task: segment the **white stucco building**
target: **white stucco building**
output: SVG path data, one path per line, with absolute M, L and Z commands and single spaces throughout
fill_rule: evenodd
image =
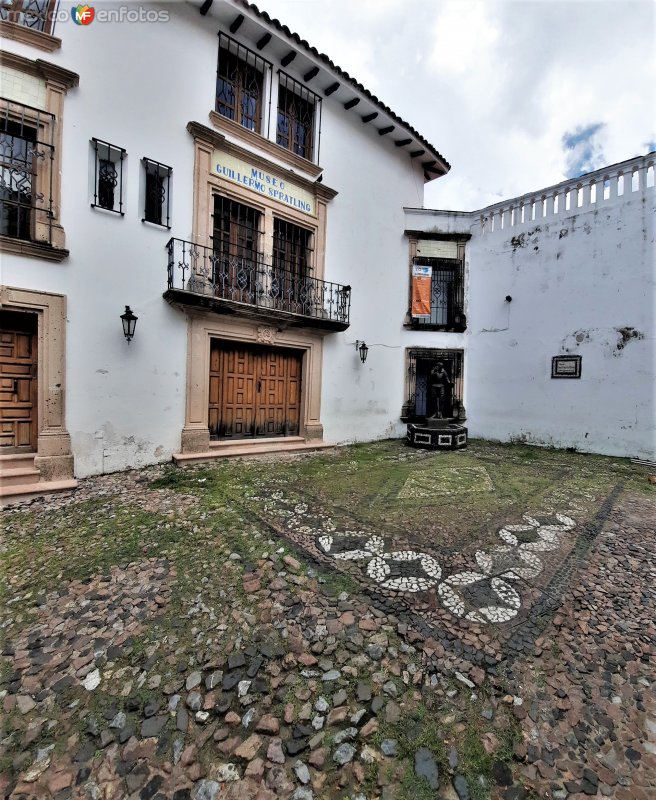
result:
M 362 86 L 289 30 L 243 0 L 193 0 L 172 4 L 96 4 L 93 20 L 50 2 L 13 2 L 2 6 L 1 117 L 2 178 L 0 320 L 2 327 L 0 471 L 5 495 L 69 488 L 79 477 L 174 459 L 181 463 L 234 453 L 306 447 L 404 435 L 405 421 L 431 412 L 418 388 L 437 359 L 446 363 L 453 384 L 448 413 L 467 417 L 472 434 L 631 455 L 653 454 L 653 188 L 641 187 L 605 204 L 610 221 L 592 220 L 600 209 L 590 206 L 539 224 L 514 222 L 522 242 L 515 247 L 496 207 L 472 215 L 422 211 L 424 183 L 448 172 L 449 164 L 436 148 Z M 430 264 L 433 291 L 429 316 L 414 318 L 411 313 L 412 267 Z M 580 382 L 550 380 L 551 356 L 578 349 L 585 354 Z M 139 320 L 128 344 L 120 318 L 127 306 Z M 602 388 L 608 397 L 598 417 L 582 410 Z M 619 357 L 608 352 L 620 327 L 625 345 Z M 369 345 L 367 362 L 362 364 L 355 342 Z M 636 161 L 631 168 L 642 175 L 654 161 Z M 599 269 L 613 275 L 611 282 L 598 281 Z M 527 259 L 534 238 L 540 250 Z M 604 252 L 589 259 L 590 246 Z M 600 296 L 588 292 L 593 279 Z

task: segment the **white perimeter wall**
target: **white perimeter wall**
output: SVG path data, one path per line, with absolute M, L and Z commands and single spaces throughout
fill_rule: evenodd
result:
M 653 185 L 594 204 L 501 229 L 497 212 L 496 231 L 490 232 L 489 210 L 464 215 L 438 211 L 415 213 L 425 229 L 469 232 L 468 325 L 465 364 L 466 402 L 470 435 L 504 441 L 515 440 L 613 455 L 654 458 L 656 453 L 655 314 L 656 295 L 654 245 L 655 193 Z M 551 379 L 551 357 L 565 354 L 582 355 L 581 379 Z M 481 225 L 480 216 L 487 217 L 485 234 Z

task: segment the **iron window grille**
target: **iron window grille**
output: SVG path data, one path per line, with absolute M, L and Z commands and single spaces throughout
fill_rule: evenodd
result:
M 221 115 L 236 122 L 254 132 L 261 133 L 264 99 L 264 74 L 270 71 L 270 63 L 232 38 L 219 32 L 219 47 L 217 71 L 216 96 L 215 110 Z
M 216 296 L 241 302 L 252 303 L 255 297 L 258 267 L 264 260 L 259 248 L 264 216 L 257 210 L 220 195 L 214 195 L 214 202 L 212 248 L 214 253 L 212 282 Z
M 144 168 L 145 181 L 144 190 L 144 214 L 142 221 L 147 222 L 170 229 L 170 189 L 172 168 L 143 156 L 142 161 Z
M 437 403 L 436 393 L 432 389 L 430 379 L 431 369 L 441 362 L 449 378 L 450 383 L 447 387 L 442 416 L 446 418 L 464 418 L 463 396 L 463 368 L 464 356 L 462 350 L 417 348 L 406 350 L 407 367 L 406 374 L 406 400 L 402 408 L 401 419 L 408 422 L 423 421 L 435 412 Z
M 2 98 L 0 108 L 0 235 L 28 241 L 38 241 L 48 244 L 52 244 L 53 202 L 53 172 L 55 129 L 55 115 Z
M 284 72 L 279 71 L 279 78 L 276 141 L 279 145 L 304 158 L 318 162 L 319 154 L 321 119 L 321 98 Z M 316 148 L 315 145 L 315 130 L 316 132 Z
M 273 245 L 273 267 L 278 270 L 288 272 L 299 278 L 306 277 L 313 267 L 312 231 L 278 218 L 274 218 Z
M 312 231 L 278 218 L 274 218 L 272 262 L 271 276 L 277 295 L 284 305 L 300 301 L 306 288 L 307 280 L 312 269 L 313 250 L 311 246 L 312 240 Z
M 464 312 L 464 264 L 462 260 L 421 257 L 415 257 L 412 265 L 432 267 L 431 288 L 431 310 L 430 317 L 424 317 L 412 318 L 411 327 L 422 329 L 464 331 L 466 327 Z
M 55 11 L 57 0 L 0 0 L 0 19 L 15 23 L 41 32 L 50 34 L 54 31 Z
M 122 148 L 93 137 L 92 142 L 94 149 L 94 191 L 92 208 L 99 208 L 123 215 L 123 167 L 126 154 L 126 150 Z

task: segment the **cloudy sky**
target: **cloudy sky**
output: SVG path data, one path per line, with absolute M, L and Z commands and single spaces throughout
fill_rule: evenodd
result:
M 453 165 L 450 174 L 426 186 L 426 207 L 472 210 L 656 149 L 656 3 L 652 0 L 255 0 L 258 7 L 275 16 L 342 67 L 423 134 Z

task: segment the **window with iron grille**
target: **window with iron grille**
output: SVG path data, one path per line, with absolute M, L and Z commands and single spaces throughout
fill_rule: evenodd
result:
M 144 215 L 141 221 L 163 226 L 170 230 L 170 188 L 172 168 L 145 157 L 141 159 L 145 171 L 144 190 Z
M 296 279 L 304 279 L 312 269 L 313 250 L 311 246 L 312 238 L 312 231 L 278 218 L 274 218 L 273 249 L 273 267 L 277 271 L 286 273 Z
M 56 0 L 0 0 L 0 19 L 15 23 L 44 33 L 52 33 L 54 26 L 54 13 L 56 5 Z
M 464 331 L 466 327 L 464 312 L 464 265 L 462 260 L 418 257 L 413 260 L 413 264 L 419 266 L 428 266 L 432 268 L 431 285 L 431 299 L 430 316 L 412 318 L 412 327 L 428 329 L 437 329 L 459 331 Z
M 256 297 L 258 273 L 263 262 L 263 258 L 259 248 L 263 215 L 255 209 L 219 195 L 214 195 L 214 202 L 212 248 L 214 253 L 212 279 L 215 293 L 223 298 L 252 303 Z
M 216 93 L 216 111 L 223 116 L 233 120 L 248 129 L 260 133 L 262 126 L 262 119 L 264 80 L 265 71 L 269 63 L 230 37 L 220 32 Z
M 302 302 L 308 297 L 308 287 L 307 280 L 312 269 L 313 250 L 311 246 L 312 238 L 312 231 L 278 218 L 274 218 L 273 246 L 271 278 L 271 288 L 273 297 L 282 301 L 287 309 L 290 304 Z
M 2 99 L 1 103 L 0 120 L 0 235 L 28 241 L 39 241 L 50 243 L 50 228 L 52 221 L 52 163 L 54 156 L 54 116 L 34 108 Z M 38 224 L 39 236 L 35 235 Z
M 278 98 L 276 142 L 286 149 L 306 159 L 318 161 L 319 153 L 319 133 L 315 147 L 315 128 L 319 128 L 318 122 L 320 118 L 321 100 L 317 95 L 295 80 L 281 71 Z
M 123 203 L 124 183 L 124 174 L 123 170 L 126 153 L 124 149 L 93 137 L 92 142 L 94 153 L 94 189 L 92 207 L 102 209 L 124 215 Z
M 463 350 L 416 348 L 406 350 L 406 400 L 403 406 L 401 417 L 404 421 L 420 421 L 436 414 L 444 418 L 464 418 L 463 395 Z M 440 364 L 447 377 L 437 381 L 436 376 L 440 369 Z

